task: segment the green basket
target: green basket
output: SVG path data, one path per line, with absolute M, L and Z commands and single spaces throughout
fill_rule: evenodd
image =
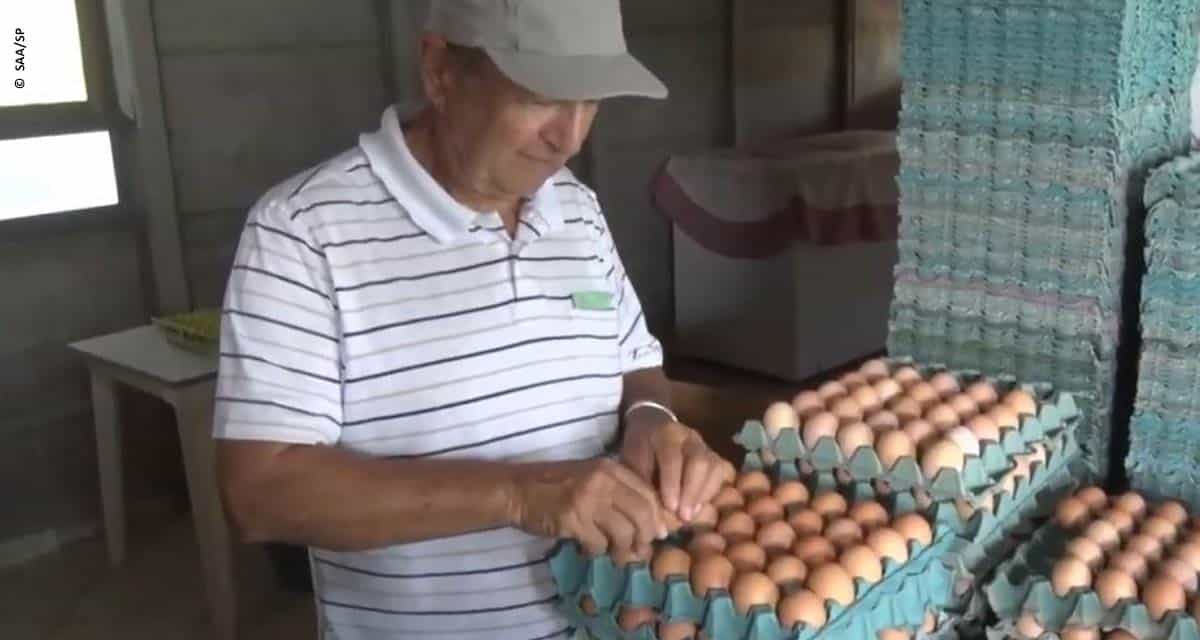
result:
M 152 318 L 152 322 L 171 344 L 188 351 L 204 355 L 215 354 L 219 349 L 221 314 L 219 310 L 211 309 L 204 309 L 161 317 Z

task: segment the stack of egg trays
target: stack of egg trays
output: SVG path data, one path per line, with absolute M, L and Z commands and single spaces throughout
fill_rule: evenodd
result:
M 831 601 L 826 603 L 828 623 L 816 630 L 802 624 L 791 630 L 782 627 L 773 608 L 757 607 L 744 616 L 736 611 L 729 591 L 715 589 L 702 598 L 693 593 L 688 576 L 671 576 L 664 582 L 655 581 L 645 561 L 618 567 L 608 555 L 587 558 L 573 541 L 562 541 L 549 562 L 560 597 L 560 607 L 573 624 L 601 640 L 656 640 L 656 630 L 646 625 L 634 631 L 623 631 L 616 621 L 622 606 L 649 607 L 659 612 L 666 622 L 690 621 L 698 625 L 709 640 L 832 640 L 838 638 L 874 638 L 882 630 L 891 628 L 920 629 L 929 609 L 939 609 L 949 602 L 952 574 L 941 560 L 955 542 L 954 530 L 939 525 L 929 546 L 909 541 L 910 560 L 902 564 L 885 558 L 883 579 L 875 584 L 856 579 L 856 599 L 848 608 Z M 595 613 L 590 615 L 580 607 L 585 595 L 595 603 Z M 679 536 L 667 543 L 685 547 Z
M 988 633 L 993 640 L 1012 636 L 1012 624 L 1024 613 L 1031 612 L 1048 632 L 1058 633 L 1069 626 L 1078 626 L 1125 629 L 1142 640 L 1200 640 L 1200 623 L 1186 612 L 1171 612 L 1161 620 L 1153 620 L 1143 602 L 1124 600 L 1111 609 L 1105 606 L 1092 589 L 1076 589 L 1062 597 L 1054 592 L 1050 577 L 1054 563 L 1063 556 L 1072 536 L 1052 522 L 1042 527 L 1007 560 L 997 569 L 995 577 L 985 589 L 989 602 L 1002 623 Z

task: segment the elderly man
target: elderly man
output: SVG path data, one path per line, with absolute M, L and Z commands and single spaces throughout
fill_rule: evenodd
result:
M 666 88 L 625 51 L 618 0 L 436 0 L 420 49 L 424 108 L 409 119 L 388 108 L 379 131 L 362 136 L 358 146 L 271 189 L 253 208 L 243 234 L 226 294 L 216 422 L 223 496 L 232 521 L 247 541 L 284 541 L 308 546 L 324 638 L 556 638 L 573 633 L 558 610 L 547 558 L 557 538 L 576 538 L 592 553 L 640 554 L 732 479 L 733 469 L 672 414 L 659 343 L 650 333 L 594 194 L 563 167 L 582 145 L 601 99 L 622 94 L 665 98 Z

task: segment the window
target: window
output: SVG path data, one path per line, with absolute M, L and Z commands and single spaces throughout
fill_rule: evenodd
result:
M 11 3 L 0 15 L 0 34 L 8 44 L 0 80 L 0 221 L 68 211 L 96 209 L 116 205 L 119 200 L 110 126 L 105 115 L 107 97 L 103 80 L 107 58 L 101 55 L 102 22 L 96 8 L 99 3 L 89 0 L 40 0 Z

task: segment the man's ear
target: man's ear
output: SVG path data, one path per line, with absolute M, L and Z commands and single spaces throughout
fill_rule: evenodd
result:
M 454 80 L 452 67 L 447 50 L 447 42 L 442 36 L 430 33 L 425 33 L 420 40 L 420 75 L 423 91 L 428 101 L 435 109 L 440 110 L 446 102 L 446 96 Z

